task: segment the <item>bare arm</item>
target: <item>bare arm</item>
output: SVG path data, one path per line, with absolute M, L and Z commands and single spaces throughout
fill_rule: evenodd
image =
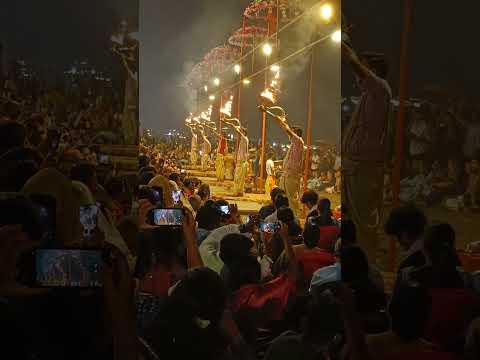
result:
M 184 208 L 185 216 L 183 225 L 183 229 L 185 245 L 187 252 L 187 263 L 188 269 L 190 269 L 204 266 L 203 261 L 199 252 L 196 236 L 195 221 L 192 214 L 188 209 Z
M 280 235 L 283 241 L 284 249 L 285 253 L 288 263 L 288 274 L 291 279 L 297 279 L 299 272 L 299 266 L 291 243 L 289 239 L 288 232 L 288 226 L 282 222 L 281 226 Z
M 351 65 L 356 75 L 363 79 L 371 74 L 371 70 L 361 62 L 354 50 L 348 45 L 344 42 L 343 41 L 341 46 L 342 50 L 342 57 L 346 58 L 347 60 Z

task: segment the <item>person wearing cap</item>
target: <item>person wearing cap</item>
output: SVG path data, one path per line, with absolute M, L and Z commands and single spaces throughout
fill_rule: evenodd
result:
M 387 64 L 382 54 L 365 54 L 361 60 L 352 48 L 342 41 L 342 56 L 351 66 L 360 86 L 362 93 L 354 115 L 347 126 L 342 138 L 342 201 L 347 207 L 352 219 L 357 227 L 359 244 L 365 249 L 371 260 L 375 260 L 377 244 L 377 229 L 382 217 L 384 176 L 387 147 L 388 120 L 390 113 L 391 88 L 388 83 L 384 80 L 387 74 Z
M 290 146 L 283 161 L 283 174 L 279 181 L 279 185 L 285 192 L 289 200 L 290 206 L 298 218 L 299 215 L 300 182 L 303 172 L 303 164 L 305 148 L 304 140 L 302 138 L 302 129 L 298 127 L 291 127 L 288 123 L 285 117 L 275 117 L 282 129 L 286 132 L 290 139 Z

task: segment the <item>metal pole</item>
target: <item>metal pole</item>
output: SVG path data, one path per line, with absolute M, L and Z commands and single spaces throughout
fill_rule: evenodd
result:
M 405 126 L 406 102 L 408 94 L 408 77 L 409 43 L 409 39 L 411 31 L 413 6 L 412 5 L 412 0 L 404 0 L 404 7 L 403 30 L 401 40 L 400 70 L 399 83 L 399 102 L 395 134 L 395 159 L 392 179 L 393 207 L 399 206 L 399 201 L 401 173 L 404 151 L 404 130 Z M 389 260 L 390 270 L 394 272 L 396 260 L 396 243 L 391 239 L 389 246 L 390 253 Z
M 312 101 L 313 97 L 313 88 L 314 66 L 315 58 L 314 54 L 316 49 L 314 47 L 311 52 L 310 65 L 309 89 L 308 98 L 308 104 L 307 123 L 306 134 L 307 146 L 305 162 L 304 175 L 304 191 L 308 191 L 308 179 L 310 171 L 312 138 L 312 127 L 313 105 Z

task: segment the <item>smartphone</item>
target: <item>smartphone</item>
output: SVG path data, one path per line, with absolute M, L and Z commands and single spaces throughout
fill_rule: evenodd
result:
M 153 199 L 155 203 L 157 203 L 161 201 L 161 196 L 160 191 L 153 189 L 151 189 L 152 196 L 152 200 Z
M 269 233 L 274 233 L 280 230 L 280 223 L 276 222 L 272 223 L 261 223 L 260 225 L 260 229 L 262 232 Z
M 172 197 L 173 201 L 175 204 L 180 203 L 181 195 L 181 190 L 173 190 L 172 193 Z
M 29 197 L 35 209 L 40 220 L 43 232 L 43 235 L 41 243 L 42 247 L 48 247 L 55 246 L 56 224 L 56 199 L 52 196 L 41 194 L 33 194 L 29 196 Z
M 110 159 L 108 155 L 101 154 L 100 156 L 99 154 L 99 163 L 105 165 L 109 164 Z
M 73 287 L 80 288 L 97 288 L 103 286 L 103 258 L 101 250 L 41 249 L 35 251 L 34 257 L 35 261 L 35 269 L 34 282 L 36 286 L 58 288 L 69 288 Z
M 171 208 L 160 208 L 153 210 L 153 221 L 155 225 L 160 226 L 180 226 L 183 224 L 184 214 L 183 209 Z
M 220 207 L 220 211 L 225 215 L 230 215 L 230 207 L 227 205 L 223 205 L 221 206 Z
M 99 206 L 95 204 L 92 205 L 80 206 L 80 221 L 83 227 L 83 238 L 86 240 L 92 240 L 95 230 L 97 226 L 98 218 Z

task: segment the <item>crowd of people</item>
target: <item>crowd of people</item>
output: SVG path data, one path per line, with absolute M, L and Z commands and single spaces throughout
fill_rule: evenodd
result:
M 443 105 L 434 104 L 435 96 L 426 94 L 426 100 L 417 107 L 410 108 L 407 119 L 407 131 L 406 135 L 407 149 L 405 156 L 405 165 L 402 171 L 401 200 L 405 202 L 415 202 L 429 206 L 443 206 L 453 210 L 478 209 L 478 200 L 479 184 L 477 178 L 480 145 L 478 131 L 477 118 L 477 112 L 474 105 L 456 98 L 448 98 L 436 101 Z M 390 179 L 386 177 L 386 197 L 391 199 Z
M 344 213 L 340 219 L 331 208 L 330 201 L 311 189 L 301 196 L 301 203 L 309 210 L 305 219 L 296 217 L 285 192 L 274 186 L 270 194 L 270 203 L 245 218 L 241 217 L 236 205 L 211 194 L 209 186 L 188 175 L 182 162 L 188 150 L 177 149 L 175 155 L 142 147 L 138 173 L 131 178 L 98 177 L 96 164 L 80 160 L 65 174 L 42 160 L 42 153 L 27 142 L 25 127 L 5 119 L 0 124 L 2 143 L 0 163 L 10 171 L 2 179 L 0 242 L 1 246 L 0 311 L 4 354 L 12 354 L 19 359 L 89 359 L 93 358 L 132 359 L 281 359 L 292 358 L 323 359 L 477 359 L 479 355 L 478 329 L 479 303 L 475 276 L 460 270 L 455 248 L 455 231 L 447 224 L 429 224 L 422 211 L 411 205 L 393 209 L 385 224 L 385 235 L 395 239 L 406 251 L 392 293 L 385 286 L 382 275 L 358 244 L 356 226 Z M 32 263 L 32 250 L 52 249 L 101 251 L 102 275 L 95 287 L 42 287 L 31 279 L 37 270 Z M 80 220 L 80 207 L 93 205 L 99 208 L 96 229 L 86 237 Z M 155 209 L 180 208 L 182 216 L 169 226 L 155 224 Z M 83 271 L 97 271 L 98 267 L 87 266 Z

